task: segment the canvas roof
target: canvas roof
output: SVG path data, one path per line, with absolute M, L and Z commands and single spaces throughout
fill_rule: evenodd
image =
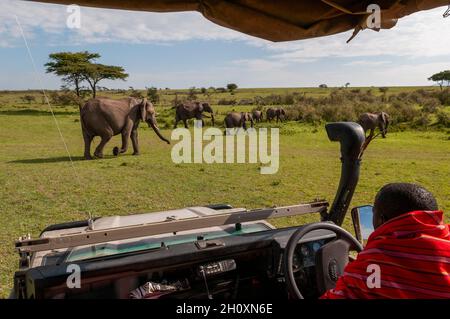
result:
M 392 28 L 400 18 L 421 10 L 426 10 L 450 4 L 450 0 L 371 0 L 367 1 L 349 0 L 214 0 L 31 0 L 40 2 L 64 4 L 77 4 L 84 6 L 155 12 L 166 12 L 197 11 L 211 21 L 224 27 L 232 29 L 257 37 L 273 41 L 287 41 L 305 39 L 330 35 L 352 30 L 356 33 L 367 28 L 366 20 L 368 16 L 367 9 L 368 5 L 375 3 L 381 7 L 381 28 Z

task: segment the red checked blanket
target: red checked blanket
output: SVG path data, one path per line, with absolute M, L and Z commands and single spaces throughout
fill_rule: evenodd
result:
M 394 298 L 398 299 L 409 298 L 423 299 L 428 298 L 450 298 L 450 238 L 449 225 L 443 224 L 443 211 L 414 211 L 402 215 L 390 220 L 375 230 L 371 235 L 364 250 L 358 254 L 357 259 L 347 265 L 343 274 L 338 280 L 336 288 L 325 293 L 321 298 L 329 299 L 356 298 L 360 299 L 381 298 Z

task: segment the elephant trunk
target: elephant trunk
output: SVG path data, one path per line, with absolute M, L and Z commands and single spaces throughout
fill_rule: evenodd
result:
M 151 126 L 154 131 L 158 136 L 160 139 L 164 141 L 168 144 L 170 144 L 170 141 L 168 140 L 161 134 L 159 129 L 153 121 L 151 121 L 150 123 L 149 121 L 149 126 Z
M 212 125 L 213 127 L 215 123 L 214 114 L 212 111 L 211 114 Z

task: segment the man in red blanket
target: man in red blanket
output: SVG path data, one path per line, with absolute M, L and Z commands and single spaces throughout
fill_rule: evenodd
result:
M 326 292 L 321 298 L 326 299 L 333 299 L 356 298 L 362 299 L 375 298 L 414 298 L 418 299 L 433 298 L 450 298 L 450 238 L 449 225 L 444 224 L 443 217 L 443 212 L 438 210 L 436 200 L 430 192 L 416 184 L 395 183 L 386 185 L 380 190 L 375 199 L 373 223 L 375 230 L 370 236 L 363 251 L 358 254 L 357 259 L 346 266 L 344 273 L 338 280 L 335 288 Z

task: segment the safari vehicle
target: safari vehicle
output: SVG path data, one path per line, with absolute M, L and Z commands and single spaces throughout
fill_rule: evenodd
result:
M 243 298 L 317 298 L 326 290 L 332 288 L 348 261 L 350 250 L 360 251 L 362 247 L 360 242 L 340 226 L 343 222 L 358 181 L 361 156 L 366 143 L 363 130 L 359 124 L 348 122 L 326 124 L 326 130 L 330 140 L 340 142 L 342 166 L 341 178 L 334 201 L 330 208 L 328 202 L 322 200 L 291 206 L 250 210 L 223 205 L 215 205 L 135 215 L 108 217 L 48 226 L 37 239 L 23 238 L 15 243 L 20 256 L 20 270 L 15 273 L 13 298 L 126 298 L 135 296 L 135 291 L 142 287 L 145 292 L 138 297 L 155 298 L 218 298 L 222 299 Z M 268 223 L 266 219 L 311 213 L 320 214 L 322 222 L 277 229 Z M 74 264 L 79 267 L 80 287 L 71 287 L 67 282 Z M 360 216 L 356 212 L 354 219 L 359 239 L 361 236 Z
M 361 242 L 341 227 L 358 182 L 362 154 L 367 144 L 362 127 L 355 123 L 342 122 L 326 124 L 326 130 L 330 140 L 339 142 L 342 162 L 341 177 L 332 206 L 325 200 L 291 206 L 250 210 L 223 205 L 216 205 L 137 215 L 109 217 L 48 226 L 37 239 L 25 237 L 15 243 L 20 256 L 20 268 L 15 274 L 12 298 L 174 298 L 187 299 L 218 298 L 223 299 L 246 298 L 317 298 L 328 289 L 333 288 L 348 261 L 350 250 L 361 251 Z M 258 37 L 273 41 L 289 41 L 329 35 L 354 29 L 353 37 L 364 28 L 368 14 L 360 7 L 372 3 L 364 1 L 312 1 L 294 0 L 272 1 L 219 1 L 213 0 L 191 1 L 104 1 L 83 0 L 75 2 L 82 5 L 121 9 L 161 12 L 197 10 L 215 23 Z M 393 28 L 397 19 L 417 11 L 448 5 L 448 0 L 393 0 L 380 3 L 382 14 L 379 28 Z M 302 214 L 319 214 L 322 222 L 276 229 L 266 219 Z M 357 236 L 360 240 L 368 232 L 363 222 L 370 216 L 370 210 L 355 210 L 352 215 Z M 80 287 L 69 287 L 68 283 L 74 264 L 79 268 Z M 39 0 L 43 2 L 72 4 L 74 0 Z

